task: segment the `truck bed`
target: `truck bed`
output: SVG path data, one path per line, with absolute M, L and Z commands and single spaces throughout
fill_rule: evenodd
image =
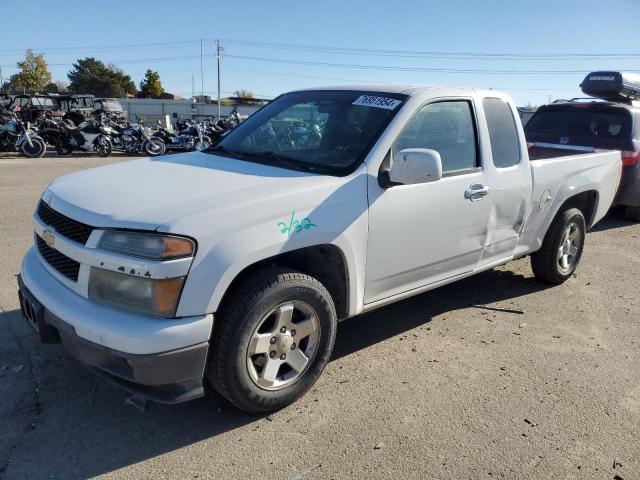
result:
M 614 197 L 620 177 L 621 156 L 619 151 L 601 151 L 590 153 L 544 145 L 538 145 L 529 151 L 533 181 L 532 207 L 516 251 L 516 257 L 536 251 L 541 245 L 548 227 L 564 200 L 574 195 L 574 191 L 596 191 L 599 197 L 592 218 L 586 219 L 589 227 L 605 215 Z
M 567 157 L 581 155 L 585 153 L 592 153 L 596 151 L 594 148 L 588 147 L 579 147 L 567 146 L 552 144 L 542 144 L 536 143 L 533 147 L 529 149 L 529 155 L 530 161 L 543 160 L 562 157 Z

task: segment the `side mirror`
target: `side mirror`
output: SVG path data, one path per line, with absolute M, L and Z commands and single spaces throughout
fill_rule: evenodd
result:
M 390 184 L 401 184 L 406 185 L 426 183 L 436 181 L 442 179 L 442 161 L 440 155 L 436 150 L 419 148 L 412 148 L 399 151 L 393 158 L 391 167 L 388 173 Z

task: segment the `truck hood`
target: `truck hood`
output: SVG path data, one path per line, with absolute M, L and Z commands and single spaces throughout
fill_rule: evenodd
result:
M 98 227 L 111 227 L 154 230 L 165 224 L 206 211 L 242 210 L 250 213 L 252 204 L 276 203 L 287 202 L 281 197 L 300 197 L 303 192 L 307 198 L 310 191 L 317 191 L 322 197 L 340 187 L 344 179 L 301 172 L 198 152 L 155 158 L 148 158 L 112 164 L 66 175 L 52 182 L 43 195 L 43 199 L 53 208 L 81 222 Z

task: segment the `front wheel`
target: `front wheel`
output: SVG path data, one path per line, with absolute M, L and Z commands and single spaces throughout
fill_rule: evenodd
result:
M 111 142 L 108 138 L 104 137 L 97 137 L 94 147 L 95 152 L 101 157 L 107 157 L 111 155 L 112 151 L 112 146 Z
M 201 141 L 197 141 L 195 145 L 195 151 L 202 151 L 208 149 L 211 145 L 212 143 L 210 138 L 206 136 L 203 136 Z
M 564 282 L 573 274 L 580 260 L 583 251 L 586 231 L 586 225 L 584 217 L 581 211 L 575 208 L 571 208 L 559 213 L 552 223 L 546 235 L 540 250 L 531 255 L 531 263 L 533 272 L 536 278 L 545 282 L 556 285 Z
M 20 146 L 20 151 L 25 157 L 32 158 L 38 158 L 43 156 L 46 151 L 46 146 L 45 142 L 41 139 L 37 138 L 31 138 L 31 146 L 26 139 Z
M 157 137 L 150 137 L 143 142 L 142 147 L 143 151 L 148 155 L 153 157 L 158 156 L 164 155 L 166 152 L 166 146 L 163 140 Z
M 334 304 L 328 291 L 318 280 L 307 275 L 286 269 L 273 269 L 259 272 L 245 281 L 235 292 L 216 318 L 217 325 L 213 335 L 211 351 L 206 374 L 215 389 L 237 407 L 250 413 L 264 413 L 280 409 L 293 402 L 309 390 L 320 376 L 332 353 L 336 331 L 337 319 Z

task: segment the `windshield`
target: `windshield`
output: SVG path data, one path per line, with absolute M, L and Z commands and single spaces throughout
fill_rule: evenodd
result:
M 630 148 L 632 142 L 631 137 L 631 118 L 629 112 L 623 108 L 614 108 L 586 106 L 538 111 L 526 125 L 525 130 L 527 140 L 531 142 L 540 142 L 609 149 L 618 149 L 622 150 Z
M 53 100 L 49 98 L 41 97 L 32 97 L 32 104 L 38 106 L 53 108 L 55 107 L 55 104 Z
M 102 101 L 102 108 L 105 110 L 112 112 L 120 112 L 123 110 L 122 107 L 120 103 L 116 101 Z
M 407 95 L 376 92 L 346 91 L 303 91 L 282 95 L 247 119 L 244 123 L 227 135 L 210 153 L 223 152 L 241 159 L 315 172 L 336 175 L 346 175 L 355 170 L 399 109 Z

